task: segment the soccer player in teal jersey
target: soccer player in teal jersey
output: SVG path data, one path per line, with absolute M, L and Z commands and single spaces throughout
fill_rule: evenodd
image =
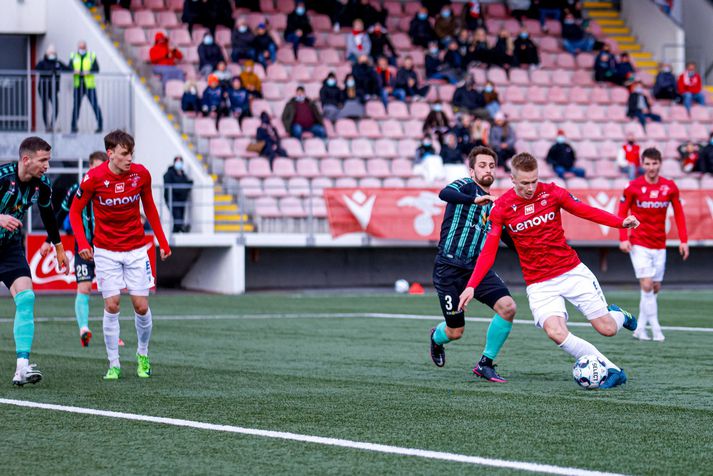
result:
M 464 311 L 457 308 L 460 294 L 465 288 L 490 226 L 488 219 L 493 203 L 489 191 L 494 181 L 497 155 L 493 150 L 486 147 L 475 147 L 468 156 L 469 178 L 457 180 L 440 191 L 439 197 L 447 202 L 433 275 L 434 285 L 437 291 L 445 321 L 432 330 L 430 342 L 432 360 L 439 368 L 445 365 L 445 343 L 462 338 L 465 324 Z M 480 360 L 473 370 L 474 374 L 489 381 L 503 383 L 507 381 L 495 371 L 493 363 L 510 333 L 516 310 L 516 305 L 506 285 L 496 273 L 492 271 L 476 291 L 476 298 L 496 312 L 487 331 L 485 348 Z
M 92 337 L 92 333 L 88 326 L 89 312 L 89 302 L 92 285 L 95 275 L 94 261 L 83 259 L 79 254 L 77 245 L 75 243 L 74 265 L 77 284 L 77 291 L 75 301 L 75 314 L 79 330 L 81 346 L 87 347 Z M 75 183 L 68 190 L 57 213 L 56 218 L 57 223 L 62 224 L 68 215 L 72 203 L 80 183 Z M 85 234 L 91 244 L 94 231 L 94 217 L 93 208 L 90 203 L 83 211 L 82 216 Z M 100 151 L 96 151 L 89 156 L 89 166 L 90 170 L 100 165 L 108 159 L 107 153 Z M 43 257 L 50 251 L 50 245 L 47 241 L 42 247 L 40 251 Z
M 17 364 L 12 383 L 20 387 L 28 383 L 34 384 L 42 380 L 42 375 L 36 365 L 28 363 L 34 336 L 34 308 L 35 296 L 33 291 L 31 273 L 26 257 L 21 234 L 22 222 L 28 209 L 34 204 L 38 205 L 41 218 L 51 242 L 55 245 L 57 262 L 68 274 L 69 264 L 60 240 L 59 230 L 51 204 L 51 185 L 45 174 L 49 166 L 51 145 L 39 137 L 27 137 L 21 144 L 19 150 L 19 161 L 6 164 L 0 167 L 0 279 L 10 291 L 16 306 L 14 322 L 14 337 L 16 349 Z

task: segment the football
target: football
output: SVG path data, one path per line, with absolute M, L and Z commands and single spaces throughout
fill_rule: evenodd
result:
M 575 382 L 580 386 L 586 389 L 596 389 L 605 381 L 608 375 L 608 371 L 604 362 L 595 355 L 586 355 L 579 358 L 573 366 L 573 377 Z
M 404 279 L 398 279 L 394 284 L 394 289 L 396 293 L 401 293 L 399 294 L 407 293 L 409 289 L 409 282 Z

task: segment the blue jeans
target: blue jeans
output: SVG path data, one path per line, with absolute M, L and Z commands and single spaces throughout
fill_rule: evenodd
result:
M 629 180 L 634 180 L 637 176 L 642 175 L 643 175 L 644 171 L 643 168 L 639 167 L 638 168 L 633 165 L 630 164 L 624 167 L 620 167 L 620 171 L 628 175 Z
M 444 73 L 438 72 L 433 74 L 428 78 L 431 79 L 441 79 L 446 80 L 451 84 L 455 84 L 459 82 L 459 80 L 455 75 L 446 73 Z
M 277 48 L 273 43 L 268 46 L 268 50 L 271 64 L 274 64 L 276 60 L 276 54 Z M 256 61 L 263 65 L 264 68 L 267 68 L 267 60 L 264 55 L 264 51 L 256 54 Z
M 701 105 L 705 105 L 705 96 L 701 93 L 682 93 L 683 104 L 690 113 L 690 110 L 694 101 Z
M 496 113 L 500 111 L 500 105 L 498 101 L 492 101 L 485 106 L 485 108 L 488 112 L 491 118 L 493 118 L 494 117 Z
M 564 173 L 569 172 L 574 173 L 578 177 L 585 177 L 585 170 L 581 168 L 577 167 L 572 167 L 568 169 L 562 166 L 556 165 L 553 168 L 558 177 L 564 179 Z
M 661 122 L 661 116 L 656 114 L 649 113 L 645 113 L 639 110 L 634 113 L 634 117 L 636 117 L 644 129 L 646 128 L 646 118 L 650 119 L 655 122 Z
M 539 17 L 541 27 L 545 27 L 545 19 L 550 18 L 559 21 L 561 20 L 561 10 L 556 8 L 540 8 L 540 12 Z
M 99 106 L 96 91 L 94 88 L 87 88 L 82 85 L 78 88 L 74 88 L 73 103 L 73 108 L 71 128 L 72 132 L 77 132 L 77 122 L 80 114 L 80 110 L 83 97 L 86 95 L 94 112 L 97 122 L 97 130 L 101 131 L 103 127 L 103 122 L 101 110 Z
M 563 42 L 564 49 L 575 56 L 578 52 L 589 52 L 593 50 L 595 40 L 592 36 L 587 36 L 579 40 L 575 41 L 565 40 Z
M 324 127 L 318 124 L 315 124 L 308 129 L 306 129 L 310 132 L 316 137 L 321 138 L 326 138 L 326 131 Z M 303 133 L 303 127 L 298 124 L 293 124 L 291 127 L 291 135 L 296 138 L 301 140 Z
M 302 44 L 306 46 L 311 47 L 315 45 L 315 39 L 314 35 L 302 35 L 302 37 L 298 37 L 295 33 L 291 33 L 285 36 L 286 41 L 293 45 L 293 51 L 296 58 L 299 45 Z

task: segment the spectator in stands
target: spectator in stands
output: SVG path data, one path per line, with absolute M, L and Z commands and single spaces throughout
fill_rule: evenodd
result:
M 241 126 L 244 117 L 252 117 L 251 108 L 251 97 L 248 91 L 243 86 L 239 76 L 232 77 L 230 87 L 227 91 L 228 103 L 231 114 L 238 119 Z
M 548 29 L 546 25 L 546 19 L 550 18 L 558 21 L 562 21 L 563 6 L 561 0 L 533 0 L 532 3 L 538 14 L 541 28 L 543 32 L 547 33 Z
M 211 74 L 216 69 L 217 65 L 221 60 L 225 62 L 225 58 L 219 45 L 215 44 L 213 35 L 209 33 L 206 33 L 203 38 L 202 43 L 198 46 L 199 68 L 200 73 L 204 76 Z
M 153 72 L 161 77 L 162 84 L 165 88 L 166 81 L 173 79 L 184 80 L 184 72 L 176 66 L 176 62 L 181 60 L 183 57 L 182 53 L 176 48 L 172 48 L 169 44 L 169 40 L 163 32 L 156 32 L 154 45 L 150 48 L 149 52 L 150 62 L 154 65 Z
M 182 22 L 187 24 L 187 28 L 190 35 L 192 36 L 194 24 L 202 24 L 204 20 L 205 16 L 206 3 L 201 0 L 184 0 L 184 5 L 181 20 Z
M 430 136 L 435 134 L 439 141 L 439 143 L 443 143 L 443 135 L 450 130 L 450 120 L 443 110 L 442 102 L 438 101 L 433 103 L 431 109 L 424 122 L 423 127 L 423 134 Z
M 184 112 L 200 112 L 202 109 L 201 100 L 198 94 L 197 86 L 194 81 L 188 81 L 185 85 L 183 94 L 181 100 L 181 110 Z
M 455 38 L 458 27 L 458 20 L 452 13 L 450 5 L 444 5 L 441 9 L 435 20 L 434 29 L 436 36 L 443 46 L 448 45 Z
M 427 79 L 440 79 L 447 80 L 450 84 L 455 84 L 459 81 L 459 77 L 458 73 L 450 68 L 441 58 L 441 53 L 436 42 L 431 42 L 429 48 L 428 52 L 425 57 L 425 66 Z
M 615 83 L 617 78 L 617 63 L 615 57 L 611 54 L 609 45 L 605 44 L 596 57 L 594 63 L 594 79 L 598 82 L 608 82 Z
M 468 54 L 468 50 L 471 44 L 472 40 L 472 36 L 470 31 L 464 28 L 459 31 L 456 40 L 458 44 L 458 48 L 461 55 L 465 60 Z
M 268 158 L 271 171 L 273 169 L 273 162 L 276 157 L 287 157 L 288 155 L 284 148 L 281 147 L 281 140 L 278 131 L 271 123 L 270 115 L 264 110 L 260 115 L 261 123 L 256 132 L 256 142 L 263 142 L 264 146 L 260 152 L 261 156 Z
M 481 119 L 481 118 L 475 116 L 470 126 L 470 135 L 471 143 L 473 147 L 481 145 L 486 146 L 489 144 L 490 137 L 490 133 L 491 125 L 489 121 Z
M 567 12 L 564 19 L 562 29 L 563 47 L 571 54 L 576 55 L 581 52 L 588 52 L 592 51 L 596 40 L 582 26 L 581 22 L 577 21 L 571 12 Z
M 416 149 L 415 158 L 415 163 L 419 163 L 428 155 L 437 155 L 432 139 L 429 135 L 424 135 L 421 142 L 420 146 Z
M 445 135 L 443 144 L 440 151 L 440 155 L 444 165 L 452 164 L 455 165 L 462 165 L 464 161 L 463 155 L 458 147 L 456 135 L 451 132 L 446 134 Z
M 428 10 L 422 6 L 410 23 L 408 33 L 414 46 L 420 46 L 424 48 L 428 48 L 430 43 L 437 39 L 436 34 L 429 20 Z
M 713 174 L 713 133 L 711 133 L 709 137 L 709 142 L 702 148 L 700 152 L 700 156 L 698 164 L 698 170 L 704 173 Z
M 365 28 L 369 28 L 377 23 L 386 24 L 386 20 L 388 13 L 386 10 L 381 9 L 377 9 L 367 0 L 348 0 L 344 8 L 340 18 L 341 24 L 352 24 L 355 19 L 362 19 Z
M 626 142 L 618 152 L 616 161 L 620 171 L 626 174 L 630 181 L 643 174 L 643 170 L 640 164 L 640 146 L 636 143 L 636 139 L 633 133 L 627 133 L 626 138 Z
M 645 131 L 646 128 L 646 120 L 649 119 L 655 122 L 660 122 L 662 117 L 651 112 L 650 102 L 640 81 L 635 81 L 632 86 L 633 86 L 628 100 L 627 117 L 638 119 Z
M 262 98 L 262 84 L 260 79 L 254 71 L 254 63 L 252 60 L 248 60 L 244 63 L 240 78 L 242 84 L 254 98 Z
M 218 79 L 220 81 L 220 85 L 226 92 L 230 87 L 232 76 L 230 72 L 227 68 L 227 65 L 225 61 L 220 61 L 217 65 L 215 70 L 213 73 Z
M 329 16 L 331 22 L 335 33 L 340 32 L 340 23 L 345 9 L 345 5 L 343 5 L 343 1 L 337 0 L 306 0 L 305 3 L 307 10 L 311 10 L 317 13 Z M 349 20 L 346 24 L 350 24 Z
M 487 81 L 485 86 L 483 90 L 483 97 L 485 101 L 485 107 L 488 112 L 490 118 L 494 118 L 496 114 L 500 111 L 500 102 L 499 95 L 492 81 Z
M 422 140 L 421 145 L 416 149 L 413 171 L 415 175 L 421 175 L 426 181 L 433 181 L 445 178 L 445 171 L 442 159 L 438 154 L 434 146 L 432 138 L 426 134 Z
M 164 196 L 167 205 L 171 212 L 173 220 L 173 233 L 189 232 L 190 228 L 187 224 L 185 218 L 185 211 L 192 187 L 193 181 L 186 175 L 183 160 L 181 156 L 176 156 L 172 166 L 169 166 L 163 177 L 164 189 Z
M 358 88 L 354 76 L 351 74 L 347 74 L 344 81 L 345 87 L 343 93 L 343 104 L 339 112 L 338 118 L 342 118 L 359 119 L 365 116 L 365 106 L 366 100 L 361 92 Z
M 216 29 L 216 25 L 221 25 L 229 29 L 234 26 L 233 13 L 232 7 L 230 4 L 230 0 L 204 0 L 205 8 L 205 16 L 202 22 L 203 26 L 207 27 L 210 33 L 215 37 Z
M 79 117 L 82 99 L 86 95 L 94 112 L 97 123 L 96 133 L 102 132 L 103 126 L 103 119 L 96 92 L 96 82 L 95 73 L 99 73 L 99 66 L 94 52 L 87 50 L 87 46 L 85 41 L 81 40 L 78 44 L 78 48 L 76 52 L 72 52 L 68 63 L 74 72 L 73 81 L 73 108 L 71 129 L 72 133 L 78 132 L 77 123 Z
M 682 170 L 687 173 L 692 172 L 700 172 L 700 158 L 702 146 L 690 140 L 681 144 L 677 149 Z
M 469 0 L 463 7 L 461 18 L 461 27 L 466 30 L 470 31 L 474 31 L 479 28 L 486 28 L 484 12 L 479 0 Z
M 514 129 L 508 122 L 504 113 L 501 111 L 494 115 L 494 122 L 490 130 L 489 145 L 498 154 L 498 165 L 502 165 L 506 173 L 510 170 L 507 162 L 516 152 L 515 147 L 516 137 Z
M 320 101 L 323 113 L 323 117 L 333 122 L 337 120 L 339 112 L 343 104 L 343 91 L 338 87 L 335 72 L 330 72 L 324 81 L 320 91 Z
M 248 26 L 245 17 L 242 16 L 237 19 L 236 24 L 232 31 L 231 38 L 232 47 L 231 58 L 234 63 L 238 63 L 242 59 L 256 59 L 256 52 L 254 46 L 255 36 Z
M 616 72 L 614 80 L 615 84 L 622 85 L 631 84 L 631 83 L 635 76 L 635 70 L 633 66 L 630 61 L 630 58 L 628 53 L 625 52 L 620 55 L 619 60 L 616 64 Z
M 229 111 L 226 102 L 226 91 L 220 86 L 220 82 L 217 76 L 211 73 L 208 77 L 208 86 L 204 91 L 201 100 L 201 109 L 204 117 L 212 114 L 216 114 L 216 129 L 221 118 L 222 117 L 227 115 Z
M 284 33 L 285 40 L 293 45 L 293 50 L 295 58 L 297 57 L 299 45 L 301 44 L 311 48 L 315 42 L 315 38 L 310 20 L 306 14 L 305 6 L 303 0 L 297 0 L 295 10 L 288 15 L 286 27 Z
M 457 147 L 463 156 L 467 156 L 474 146 L 471 141 L 470 130 L 471 116 L 468 114 L 457 113 L 455 116 L 455 122 L 454 126 L 451 130 L 451 133 L 456 137 Z
M 576 19 L 583 19 L 583 4 L 581 0 L 564 0 L 564 11 L 568 11 L 572 13 Z M 614 5 L 616 9 L 620 10 L 620 5 L 618 6 Z
M 60 87 L 60 72 L 70 71 L 70 68 L 59 60 L 54 45 L 48 45 L 43 59 L 35 65 L 35 70 L 40 71 L 40 75 L 38 85 L 38 93 L 42 100 L 42 114 L 45 127 L 47 132 L 50 132 L 55 126 L 58 114 L 58 94 Z M 49 103 L 52 103 L 52 111 L 49 110 Z
M 129 10 L 131 5 L 131 0 L 100 0 L 103 5 L 105 22 L 108 24 L 111 24 L 111 7 L 114 5 L 118 5 L 124 9 Z
M 370 28 L 369 38 L 371 43 L 371 53 L 372 61 L 376 61 L 381 56 L 386 56 L 390 65 L 395 66 L 398 55 L 394 47 L 386 30 L 381 26 L 383 25 L 377 23 Z
M 276 59 L 277 45 L 267 28 L 266 23 L 260 23 L 257 27 L 255 36 L 252 45 L 255 52 L 255 59 L 266 69 L 268 65 L 275 63 Z
M 676 78 L 671 71 L 671 66 L 668 64 L 662 64 L 656 77 L 652 92 L 655 99 L 677 100 L 679 96 L 677 90 Z
M 514 52 L 516 64 L 530 66 L 531 68 L 539 65 L 540 61 L 537 47 L 530 37 L 528 31 L 523 27 L 514 42 Z
M 388 99 L 389 95 L 393 95 L 395 82 L 395 77 L 386 57 L 381 56 L 378 60 L 377 65 L 375 69 L 379 77 L 381 88 L 381 97 L 385 108 L 388 107 Z
M 523 23 L 523 17 L 528 17 L 532 6 L 531 0 L 507 0 L 507 6 L 509 10 L 509 14 L 514 18 L 522 25 Z
M 491 61 L 491 49 L 488 43 L 485 29 L 479 27 L 475 32 L 470 46 L 469 46 L 466 58 L 466 64 L 475 63 L 476 66 L 482 64 L 489 65 Z
M 326 138 L 326 131 L 323 124 L 323 117 L 317 105 L 306 97 L 304 88 L 300 85 L 296 90 L 296 95 L 286 105 L 283 111 L 282 120 L 286 130 L 294 137 L 301 140 L 304 132 L 307 131 L 311 132 L 315 137 Z
M 448 48 L 444 56 L 444 62 L 452 73 L 460 80 L 465 72 L 466 66 L 465 58 L 460 53 L 457 41 L 455 39 L 451 39 L 448 44 Z
M 485 105 L 485 101 L 481 92 L 476 87 L 475 79 L 469 75 L 464 84 L 455 90 L 452 99 L 452 107 L 454 112 L 461 113 L 465 113 L 482 117 L 487 117 L 488 115 Z
M 364 23 L 359 19 L 354 20 L 352 31 L 347 34 L 346 43 L 346 58 L 350 61 L 355 62 L 359 56 L 364 55 L 371 56 L 371 41 L 369 35 L 364 30 Z
M 352 73 L 356 84 L 356 88 L 360 94 L 368 101 L 373 97 L 382 97 L 381 86 L 379 75 L 370 63 L 367 55 L 360 55 L 357 62 L 352 68 Z
M 398 69 L 395 81 L 395 89 L 393 93 L 394 97 L 403 101 L 408 100 L 425 98 L 430 88 L 429 85 L 420 86 L 418 75 L 414 68 L 413 58 L 409 55 L 404 58 L 403 66 Z
M 558 130 L 556 140 L 549 150 L 546 159 L 547 163 L 549 163 L 559 178 L 565 179 L 565 173 L 571 173 L 578 177 L 585 177 L 585 170 L 574 165 L 576 161 L 576 155 L 574 150 L 571 145 L 567 142 L 565 134 L 563 130 Z
M 515 57 L 514 55 L 515 51 L 514 42 L 511 37 L 509 32 L 503 28 L 500 32 L 496 43 L 491 52 L 491 64 L 503 68 L 508 76 L 509 78 L 509 72 L 515 63 Z
M 681 95 L 683 103 L 689 113 L 694 101 L 701 105 L 705 105 L 705 98 L 702 92 L 702 82 L 701 77 L 696 70 L 696 62 L 689 62 L 686 67 L 686 71 L 681 74 L 678 79 L 678 93 Z

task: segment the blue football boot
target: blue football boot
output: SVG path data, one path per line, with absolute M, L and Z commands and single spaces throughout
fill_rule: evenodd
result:
M 601 389 L 607 389 L 622 385 L 627 382 L 627 377 L 623 369 L 617 370 L 613 368 L 608 368 L 608 375 L 604 382 L 598 387 Z
M 637 327 L 637 318 L 632 314 L 624 310 L 618 306 L 611 303 L 607 308 L 608 311 L 619 311 L 625 316 L 625 320 L 623 325 L 627 330 L 635 331 Z

